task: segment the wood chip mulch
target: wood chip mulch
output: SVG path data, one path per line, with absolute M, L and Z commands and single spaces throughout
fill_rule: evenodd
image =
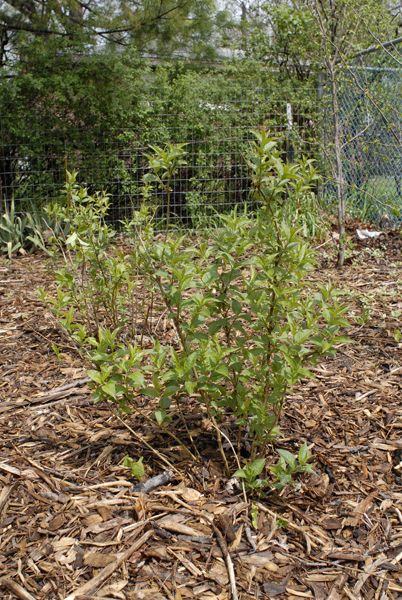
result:
M 401 329 L 402 294 L 401 263 L 401 236 L 391 232 L 374 243 L 358 243 L 348 264 L 341 273 L 328 264 L 312 275 L 314 280 L 331 281 L 341 289 L 349 310 L 351 343 L 315 368 L 316 379 L 301 383 L 288 398 L 282 425 L 284 438 L 277 444 L 294 451 L 305 439 L 312 447 L 315 475 L 303 478 L 280 494 L 271 494 L 254 502 L 254 524 L 241 492 L 223 477 L 218 451 L 208 446 L 208 435 L 195 420 L 193 434 L 205 437 L 205 450 L 197 463 L 191 463 L 185 451 L 168 433 L 164 440 L 150 422 L 135 415 L 119 416 L 108 405 L 92 404 L 84 368 L 74 353 L 63 347 L 49 315 L 38 299 L 37 288 L 52 280 L 45 256 L 28 256 L 0 264 L 0 598 L 32 600 L 137 599 L 244 599 L 260 598 L 334 600 L 395 600 L 402 597 L 402 418 L 401 403 L 402 347 L 397 331 Z M 147 493 L 135 490 L 136 483 L 121 462 L 126 453 L 135 459 L 143 455 L 147 479 L 162 474 L 166 483 Z M 51 346 L 59 343 L 62 351 L 56 354 Z

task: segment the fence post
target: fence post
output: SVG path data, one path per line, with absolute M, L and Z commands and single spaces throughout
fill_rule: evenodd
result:
M 287 136 L 286 153 L 287 161 L 290 163 L 294 161 L 294 148 L 292 143 L 293 121 L 293 112 L 291 103 L 288 102 L 286 105 L 287 129 Z

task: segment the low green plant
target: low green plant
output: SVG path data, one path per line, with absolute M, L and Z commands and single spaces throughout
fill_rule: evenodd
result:
M 297 456 L 285 449 L 278 449 L 277 451 L 280 456 L 279 461 L 274 465 L 270 466 L 269 470 L 274 476 L 273 487 L 280 490 L 292 482 L 297 474 L 301 474 L 306 473 L 310 474 L 314 472 L 311 463 L 312 455 L 306 443 L 304 443 L 300 448 Z
M 266 206 L 268 200 L 273 205 L 280 206 L 282 216 L 288 224 L 297 228 L 300 235 L 310 240 L 316 238 L 325 238 L 329 231 L 328 219 L 321 208 L 314 190 L 321 178 L 315 166 L 315 160 L 304 158 L 297 162 L 288 163 L 283 160 L 278 141 L 263 130 L 254 132 L 257 142 L 252 148 L 248 161 L 254 184 L 254 200 L 261 206 Z
M 85 338 L 85 342 L 89 343 L 92 347 L 88 352 L 88 356 L 95 368 L 88 371 L 88 375 L 94 383 L 94 400 L 99 401 L 104 400 L 116 402 L 124 412 L 128 412 L 130 401 L 145 388 L 145 372 L 150 369 L 143 365 L 147 352 L 136 345 L 119 343 L 117 338 L 119 331 L 100 328 L 96 337 Z
M 250 513 L 251 524 L 255 531 L 258 531 L 258 524 L 259 508 L 257 504 L 253 503 L 252 502 Z
M 215 207 L 210 206 L 206 195 L 194 190 L 193 190 L 186 193 L 186 207 L 188 211 L 192 228 L 198 231 L 219 226 L 219 212 L 213 208 Z
M 271 475 L 271 479 L 265 478 L 259 478 L 266 466 L 266 459 L 262 458 L 258 458 L 246 464 L 243 468 L 239 469 L 233 475 L 243 481 L 245 486 L 248 491 L 261 493 L 267 489 L 275 489 L 280 490 L 288 485 L 293 483 L 297 475 L 305 473 L 312 474 L 313 470 L 311 463 L 312 456 L 306 442 L 300 448 L 297 455 L 295 455 L 289 451 L 284 449 L 278 449 L 277 451 L 280 457 L 276 464 L 269 466 L 268 470 Z
M 254 194 L 262 205 L 255 219 L 236 213 L 220 217 L 220 225 L 197 244 L 187 245 L 185 237 L 176 236 L 155 240 L 139 238 L 137 259 L 142 267 L 147 286 L 161 300 L 175 330 L 175 339 L 169 344 L 155 343 L 147 356 L 149 373 L 156 372 L 158 376 L 149 381 L 143 392 L 159 401 L 156 417 L 161 424 L 169 417 L 170 411 L 193 397 L 203 404 L 211 418 L 223 419 L 231 413 L 237 423 L 239 445 L 244 430 L 248 431 L 253 455 L 268 440 L 276 435 L 284 398 L 289 387 L 310 374 L 306 366 L 317 361 L 321 355 L 334 351 L 335 344 L 344 340 L 339 335 L 339 328 L 345 324 L 343 307 L 336 303 L 336 291 L 323 287 L 314 294 L 304 294 L 305 275 L 313 266 L 312 252 L 296 228 L 288 224 L 290 209 L 288 201 L 294 194 L 305 193 L 314 178 L 302 170 L 288 168 L 272 150 L 276 145 L 268 138 L 260 135 L 254 148 L 256 158 L 253 164 Z M 133 393 L 132 386 L 127 389 L 126 397 Z
M 247 464 L 242 468 L 237 470 L 234 474 L 234 476 L 242 480 L 247 490 L 253 492 L 260 491 L 264 489 L 268 486 L 268 480 L 259 478 L 265 467 L 266 460 L 262 458 L 258 458 Z
M 343 324 L 343 309 L 334 302 L 334 292 L 324 288 L 312 296 L 302 296 L 303 277 L 312 266 L 312 256 L 307 246 L 285 222 L 273 224 L 268 214 L 262 213 L 255 221 L 243 215 L 229 215 L 221 218 L 221 227 L 209 234 L 208 240 L 197 246 L 186 247 L 184 238 L 161 240 L 143 248 L 142 262 L 150 282 L 162 300 L 176 331 L 176 344 L 164 349 L 164 377 L 166 381 L 158 414 L 161 419 L 173 402 L 179 402 L 190 395 L 196 395 L 211 414 L 220 418 L 229 411 L 236 417 L 238 425 L 247 428 L 257 445 L 276 434 L 283 401 L 288 387 L 309 374 L 306 366 L 315 362 L 321 354 L 331 351 L 338 338 L 339 326 Z M 160 390 L 155 390 L 155 397 L 160 397 Z
M 288 526 L 288 522 L 286 519 L 278 517 L 275 521 L 275 524 L 277 528 L 285 528 Z
M 366 305 L 363 305 L 360 315 L 357 316 L 355 320 L 356 320 L 356 323 L 363 326 L 370 322 L 371 316 L 371 311 L 370 306 Z
M 171 201 L 173 189 L 172 186 L 173 180 L 180 168 L 186 165 L 185 156 L 185 144 L 175 143 L 177 144 L 168 143 L 165 147 L 155 146 L 150 146 L 152 153 L 146 155 L 148 161 L 149 171 L 144 175 L 143 179 L 146 186 L 146 195 L 148 196 L 151 190 L 157 191 L 159 189 L 166 195 L 166 204 L 164 207 L 165 212 L 166 226 L 169 227 L 171 220 L 172 205 Z
M 77 173 L 68 173 L 65 189 L 66 201 L 51 207 L 51 216 L 63 223 L 66 235 L 52 237 L 53 249 L 57 249 L 64 259 L 64 265 L 56 271 L 57 291 L 56 296 L 48 298 L 54 313 L 68 333 L 74 335 L 79 343 L 89 335 L 95 333 L 103 326 L 116 330 L 121 330 L 133 316 L 134 293 L 136 282 L 135 265 L 118 246 L 112 245 L 117 232 L 106 222 L 109 208 L 109 197 L 103 193 L 89 194 L 87 189 L 77 185 Z
M 17 213 L 14 200 L 13 200 L 5 208 L 4 212 L 0 217 L 0 253 L 7 255 L 10 260 L 16 254 L 24 254 L 36 250 L 46 251 L 45 231 L 47 226 L 43 218 L 34 212 L 27 211 L 21 214 Z
M 373 300 L 369 296 L 365 295 L 361 295 L 360 299 L 361 309 L 359 314 L 355 318 L 355 322 L 359 325 L 364 326 L 369 323 L 372 318 Z
M 141 457 L 137 460 L 132 459 L 130 456 L 126 455 L 123 460 L 123 466 L 130 469 L 131 474 L 136 480 L 140 481 L 144 478 L 145 474 L 145 469 L 143 463 L 143 457 Z

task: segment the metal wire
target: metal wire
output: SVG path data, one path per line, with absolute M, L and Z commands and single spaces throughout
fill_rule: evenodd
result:
M 265 107 L 241 102 L 218 104 L 203 102 L 197 112 L 197 118 L 193 123 L 187 114 L 158 114 L 149 107 L 149 120 L 140 127 L 108 131 L 73 129 L 62 132 L 40 129 L 28 138 L 16 137 L 7 132 L 3 120 L 3 134 L 0 141 L 0 202 L 8 202 L 13 198 L 18 211 L 23 212 L 55 200 L 61 196 L 66 177 L 66 170 L 79 172 L 78 179 L 91 191 L 104 190 L 109 194 L 111 206 L 109 220 L 117 225 L 124 219 L 129 218 L 144 200 L 144 176 L 149 170 L 148 154 L 152 154 L 151 145 L 163 146 L 167 143 L 185 143 L 184 163 L 168 182 L 169 192 L 159 185 L 154 187 L 150 201 L 156 208 L 160 223 L 164 222 L 169 198 L 170 223 L 195 228 L 206 226 L 216 213 L 227 212 L 235 206 L 244 206 L 249 202 L 250 182 L 247 158 L 253 128 L 268 127 L 274 135 L 283 136 L 282 149 L 290 157 L 312 153 L 315 135 L 311 117 L 295 114 L 293 128 L 290 136 L 285 103 L 282 113 L 271 114 Z
M 394 221 L 401 219 L 402 199 L 402 93 L 401 81 L 402 70 L 399 66 L 401 57 L 402 45 L 400 42 L 392 47 L 396 60 L 391 55 L 380 48 L 360 55 L 351 66 L 342 73 L 340 84 L 340 117 L 343 136 L 343 167 L 348 207 L 350 213 L 362 216 L 368 221 L 376 222 L 384 218 Z
M 74 127 L 62 122 L 48 130 L 42 122 L 28 132 L 16 134 L 5 114 L 0 120 L 0 210 L 13 199 L 18 212 L 35 209 L 59 198 L 63 191 L 67 171 L 78 170 L 78 180 L 92 191 L 103 190 L 109 194 L 111 203 L 109 220 L 117 225 L 144 202 L 144 176 L 149 170 L 148 154 L 152 153 L 151 145 L 163 146 L 167 143 L 185 143 L 184 163 L 174 174 L 168 184 L 169 192 L 161 186 L 155 186 L 148 200 L 155 206 L 160 223 L 164 223 L 169 205 L 169 223 L 195 228 L 207 226 L 216 213 L 226 212 L 235 206 L 245 206 L 249 201 L 250 181 L 247 157 L 252 129 L 265 127 L 282 139 L 282 149 L 290 162 L 303 155 L 316 156 L 324 155 L 323 170 L 328 170 L 331 147 L 330 125 L 332 121 L 329 106 L 326 102 L 322 122 L 313 114 L 300 114 L 284 102 L 273 110 L 268 101 L 251 101 L 248 89 L 244 99 L 200 98 L 196 106 L 187 107 L 179 114 L 160 109 L 161 104 L 147 102 L 138 126 L 99 129 Z M 368 220 L 379 220 L 385 213 L 393 219 L 402 206 L 401 189 L 402 160 L 401 73 L 399 66 L 402 44 L 394 45 L 390 51 L 372 51 L 359 55 L 351 66 L 343 71 L 340 81 L 340 113 L 345 184 L 349 213 L 355 211 Z M 324 187 L 326 197 L 334 197 L 334 185 L 330 183 Z M 398 61 L 392 61 L 392 53 L 398 53 Z

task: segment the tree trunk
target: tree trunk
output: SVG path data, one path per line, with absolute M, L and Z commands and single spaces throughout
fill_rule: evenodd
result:
M 334 172 L 336 183 L 337 196 L 338 218 L 338 225 L 339 241 L 337 263 L 337 267 L 343 267 L 345 258 L 346 237 L 345 226 L 345 184 L 343 172 L 342 155 L 342 127 L 339 114 L 339 107 L 338 90 L 335 65 L 330 61 L 328 69 L 331 81 L 331 94 L 333 118 L 333 135 L 335 158 Z

